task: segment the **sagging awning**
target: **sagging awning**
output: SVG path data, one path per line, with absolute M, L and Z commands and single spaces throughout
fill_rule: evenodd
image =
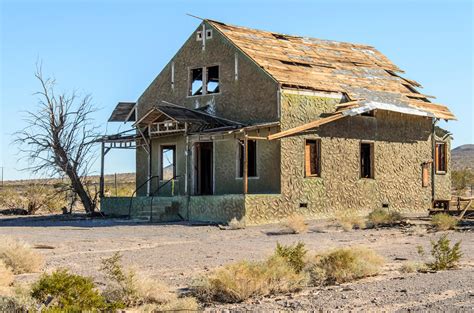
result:
M 136 103 L 134 102 L 119 102 L 111 114 L 111 115 L 108 120 L 110 122 L 132 122 L 136 120 Z

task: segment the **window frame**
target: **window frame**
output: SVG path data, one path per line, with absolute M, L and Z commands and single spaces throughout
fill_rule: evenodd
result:
M 159 172 L 159 179 L 161 182 L 165 181 L 163 176 L 164 164 L 163 152 L 164 150 L 172 148 L 173 152 L 173 177 L 176 177 L 177 173 L 177 147 L 176 143 L 171 143 L 167 144 L 160 144 L 159 149 L 160 156 L 160 160 L 159 167 L 160 165 Z M 177 178 L 174 179 L 177 180 Z
M 374 141 L 361 141 L 359 145 L 359 178 L 362 179 L 367 179 L 374 180 L 375 178 L 375 146 Z M 365 145 L 369 145 L 370 147 L 370 175 L 369 177 L 365 177 L 363 176 L 362 157 L 362 146 Z
M 319 138 L 305 138 L 304 143 L 304 158 L 303 162 L 304 166 L 304 177 L 307 178 L 321 177 L 321 157 L 322 159 L 321 152 L 321 139 Z M 317 172 L 316 174 L 312 174 L 310 168 L 310 173 L 308 173 L 308 169 L 307 160 L 310 160 L 311 156 L 311 151 L 309 152 L 310 154 L 307 158 L 307 154 L 308 152 L 307 150 L 308 142 L 314 142 L 316 143 L 317 153 L 316 164 Z
M 435 154 L 434 158 L 435 166 L 435 173 L 439 175 L 445 175 L 447 172 L 448 165 L 447 148 L 447 142 L 441 141 L 436 141 L 435 144 Z M 444 146 L 443 150 L 444 158 L 443 167 L 443 171 L 438 168 L 440 167 L 439 158 L 438 146 Z
M 188 67 L 188 83 L 187 98 L 207 96 L 208 95 L 217 95 L 221 94 L 222 90 L 221 81 L 221 65 L 218 63 L 214 64 L 211 64 L 207 66 L 202 66 Z M 211 67 L 217 67 L 219 80 L 219 91 L 214 93 L 208 93 L 207 90 L 207 83 L 208 85 L 207 76 L 207 69 Z M 192 86 L 193 80 L 192 71 L 197 69 L 201 69 L 202 71 L 202 90 L 201 94 L 195 95 L 192 94 Z
M 236 164 L 236 179 L 243 179 L 243 156 L 242 154 L 244 147 L 243 148 L 244 140 L 242 139 L 237 139 Z M 251 176 L 249 172 L 248 174 L 248 179 L 259 179 L 258 160 L 258 140 L 254 140 L 248 139 L 248 142 L 255 142 L 255 176 Z M 241 170 L 242 172 L 242 176 L 240 176 Z M 249 156 L 249 161 L 250 159 L 250 154 Z

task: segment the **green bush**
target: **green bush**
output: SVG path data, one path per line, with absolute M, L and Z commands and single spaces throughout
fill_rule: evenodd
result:
M 426 263 L 429 269 L 436 271 L 440 270 L 444 270 L 456 268 L 463 254 L 462 254 L 460 245 L 462 244 L 460 240 L 451 247 L 450 245 L 451 241 L 447 238 L 447 234 L 444 234 L 436 241 L 431 240 L 431 255 L 435 261 Z M 424 250 L 420 247 L 418 247 L 418 253 L 423 256 L 425 255 Z
M 299 242 L 295 245 L 288 245 L 288 246 L 277 244 L 275 251 L 275 255 L 284 259 L 293 269 L 296 273 L 300 273 L 303 269 L 305 265 L 305 261 L 304 259 L 307 252 L 304 243 Z
M 453 229 L 457 226 L 458 222 L 458 220 L 454 217 L 450 215 L 443 213 L 442 213 L 434 215 L 431 219 L 431 223 L 435 229 L 441 231 Z
M 306 269 L 309 273 L 310 277 L 310 283 L 315 286 L 323 284 L 327 284 L 342 283 L 378 274 L 379 271 L 384 262 L 383 258 L 372 250 L 360 247 L 350 247 L 348 248 L 340 248 L 330 252 L 318 255 L 309 263 Z
M 378 208 L 380 209 L 376 209 L 369 213 L 368 217 L 368 221 L 375 227 L 382 225 L 391 225 L 395 223 L 400 222 L 403 218 L 403 217 L 399 212 L 386 210 L 387 209 L 382 209 Z
M 69 273 L 68 270 L 57 270 L 50 274 L 43 274 L 39 280 L 32 286 L 31 294 L 34 299 L 46 305 L 49 309 L 53 310 L 57 309 L 63 311 L 103 310 L 111 307 L 106 302 L 97 289 L 91 278 L 81 276 Z

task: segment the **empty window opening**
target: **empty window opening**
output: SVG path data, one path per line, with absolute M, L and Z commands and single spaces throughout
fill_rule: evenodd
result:
M 362 116 L 363 116 L 375 117 L 375 110 L 369 110 L 371 111 L 367 111 L 360 114 Z
M 299 66 L 311 68 L 312 66 L 311 64 L 299 62 L 289 61 L 284 60 L 280 60 L 281 63 L 288 65 Z
M 194 96 L 197 95 L 202 95 L 203 93 L 203 68 L 197 68 L 191 70 L 191 78 L 190 95 Z
M 437 144 L 436 142 L 435 153 L 435 168 L 437 173 L 442 173 L 446 172 L 447 168 L 447 150 L 446 152 L 447 147 L 446 143 L 438 142 Z
M 360 148 L 360 160 L 361 174 L 361 178 L 374 178 L 373 160 L 374 156 L 373 157 L 374 148 L 373 143 L 361 143 Z
M 203 37 L 202 39 L 202 31 L 197 31 L 196 34 L 196 40 L 198 41 L 202 41 Z
M 248 177 L 257 177 L 257 161 L 256 144 L 256 140 L 248 140 L 247 147 L 248 145 Z M 244 141 L 240 139 L 239 148 L 239 177 L 243 177 L 244 163 Z
M 308 207 L 308 203 L 300 203 L 299 206 L 301 208 L 307 208 Z
M 320 176 L 320 140 L 306 140 L 305 147 L 305 177 L 311 177 Z
M 206 31 L 206 39 L 211 39 L 212 37 L 212 33 L 213 35 L 212 30 L 213 29 L 209 29 L 207 30 Z
M 289 40 L 287 36 L 280 34 L 272 33 L 272 34 L 276 39 L 283 40 L 287 40 L 287 41 Z
M 161 168 L 160 174 L 161 180 L 169 180 L 175 177 L 176 175 L 176 146 L 174 145 L 169 145 L 165 146 L 161 146 L 161 163 L 160 170 Z
M 206 84 L 206 90 L 207 94 L 210 94 L 219 93 L 219 66 L 214 66 L 210 67 L 207 67 Z

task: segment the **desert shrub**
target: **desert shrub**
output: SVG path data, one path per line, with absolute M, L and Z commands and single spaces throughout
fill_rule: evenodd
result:
M 199 309 L 199 305 L 196 299 L 192 297 L 183 297 L 181 298 L 174 298 L 167 302 L 159 305 L 153 308 L 152 307 L 152 311 L 158 312 L 162 312 L 193 311 L 198 311 Z
M 334 219 L 337 225 L 343 229 L 345 231 L 350 231 L 354 229 L 361 229 L 365 228 L 366 224 L 364 218 L 355 214 L 351 213 L 338 213 Z
M 245 229 L 245 218 L 243 218 L 240 220 L 234 217 L 228 223 L 229 229 L 233 230 L 244 229 Z
M 306 269 L 310 275 L 310 283 L 314 285 L 342 283 L 378 274 L 379 271 L 384 262 L 382 257 L 372 250 L 360 247 L 351 247 L 347 248 L 340 248 L 333 251 L 315 256 L 309 263 Z
M 399 269 L 400 272 L 403 273 L 413 273 L 419 271 L 424 271 L 426 268 L 427 267 L 423 264 L 418 262 L 407 261 L 409 262 L 404 262 Z
M 4 262 L 7 267 L 11 268 L 14 274 L 20 274 L 24 273 L 37 272 L 43 267 L 44 263 L 44 259 L 42 255 L 35 251 L 27 244 L 23 242 L 7 237 L 0 237 L 0 259 Z
M 462 244 L 460 240 L 451 247 L 450 245 L 451 241 L 447 238 L 447 234 L 444 234 L 436 241 L 431 240 L 431 249 L 430 253 L 434 260 L 431 262 L 427 262 L 426 265 L 429 269 L 436 271 L 440 270 L 444 270 L 456 268 L 463 254 L 462 253 L 460 245 Z M 421 246 L 417 246 L 418 252 L 421 256 L 425 256 L 424 250 Z
M 64 194 L 52 186 L 46 184 L 32 183 L 18 190 L 11 188 L 6 188 L 0 192 L 0 207 L 10 209 L 25 209 L 28 214 L 34 214 L 40 210 L 45 210 L 49 212 L 52 212 L 61 208 L 67 205 L 67 201 L 65 199 Z
M 265 261 L 257 262 L 242 261 L 237 263 L 230 264 L 215 270 L 208 275 L 197 280 L 192 287 L 194 295 L 205 302 L 213 301 L 229 303 L 241 302 L 251 297 L 289 292 L 298 290 L 306 283 L 306 277 L 301 273 L 296 273 L 286 260 L 280 257 L 274 256 Z
M 12 270 L 8 267 L 6 265 L 1 259 L 0 261 L 0 287 L 5 287 L 9 286 L 13 283 L 14 277 Z
M 57 309 L 63 311 L 80 311 L 98 309 L 107 309 L 108 305 L 97 289 L 91 278 L 81 276 L 69 273 L 67 270 L 57 270 L 50 274 L 43 274 L 39 280 L 32 286 L 31 294 L 34 299 L 46 305 L 48 309 Z
M 102 260 L 102 266 L 101 270 L 105 273 L 109 281 L 103 294 L 108 301 L 114 303 L 120 303 L 127 307 L 141 307 L 145 306 L 157 311 L 160 306 L 172 307 L 176 306 L 178 307 L 188 305 L 191 307 L 192 299 L 186 299 L 182 300 L 166 286 L 154 280 L 137 276 L 135 272 L 129 269 L 124 269 L 121 263 L 121 253 L 116 253 L 110 257 Z
M 287 228 L 291 233 L 296 234 L 306 233 L 308 229 L 308 227 L 304 219 L 304 217 L 298 214 L 293 214 L 287 218 L 283 224 L 283 226 Z
M 378 208 L 380 209 L 376 209 L 369 213 L 368 218 L 369 223 L 375 227 L 382 225 L 390 225 L 399 222 L 403 219 L 403 217 L 399 212 L 386 210 L 387 209 L 382 209 Z
M 300 273 L 303 269 L 305 265 L 305 261 L 304 259 L 306 255 L 307 251 L 306 251 L 304 243 L 299 242 L 295 245 L 288 245 L 288 246 L 277 244 L 275 251 L 275 256 L 283 258 L 293 269 L 296 273 Z
M 453 229 L 457 226 L 458 222 L 458 220 L 454 217 L 450 215 L 443 213 L 442 213 L 434 215 L 431 219 L 431 223 L 435 230 L 442 231 Z

